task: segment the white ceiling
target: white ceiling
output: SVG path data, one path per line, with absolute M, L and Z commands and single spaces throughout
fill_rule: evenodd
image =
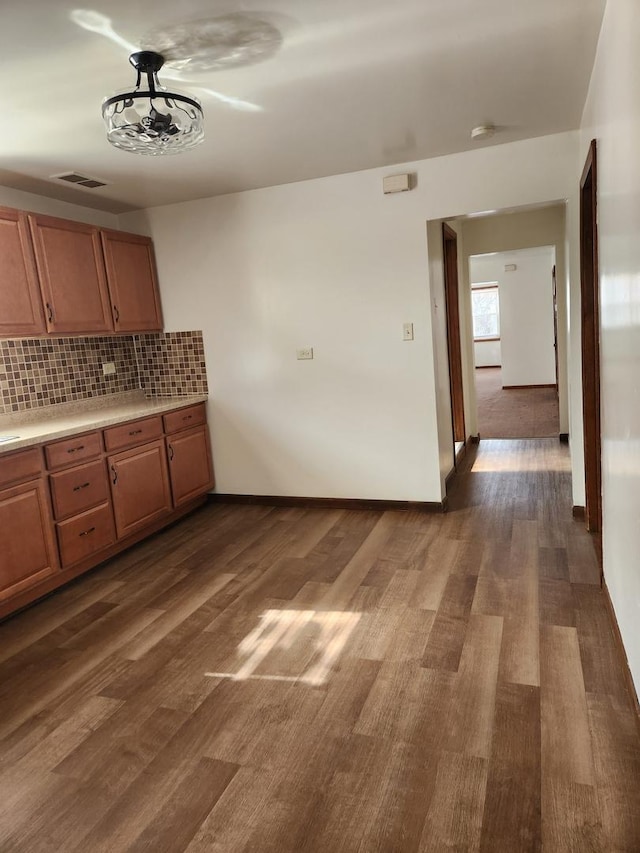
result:
M 0 183 L 115 212 L 387 165 L 467 150 L 478 145 L 468 138 L 472 126 L 489 121 L 504 128 L 486 144 L 495 144 L 577 128 L 586 95 L 605 0 L 283 0 L 209 3 L 202 0 L 96 0 L 97 5 L 78 6 L 59 0 L 3 0 L 0 40 L 3 130 L 0 145 Z M 173 157 L 144 157 L 112 148 L 106 141 L 100 110 L 102 98 L 135 82 L 126 47 L 76 24 L 71 13 L 79 7 L 103 14 L 121 39 L 136 45 L 153 28 L 222 15 L 253 15 L 270 23 L 283 35 L 280 49 L 266 61 L 202 73 L 182 72 L 183 80 L 172 85 L 200 96 L 205 110 L 206 140 L 199 148 Z M 50 175 L 75 170 L 110 183 L 99 190 L 82 190 L 51 182 Z M 223 101 L 219 96 L 256 105 L 250 112 Z M 216 91 L 218 97 L 193 90 L 194 85 Z

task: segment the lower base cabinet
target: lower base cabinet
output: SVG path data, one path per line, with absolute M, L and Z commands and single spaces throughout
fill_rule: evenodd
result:
M 204 403 L 199 403 L 177 408 L 165 414 L 136 419 L 101 430 L 96 429 L 12 453 L 0 454 L 0 620 L 165 526 L 201 504 L 213 485 L 213 471 Z
M 111 489 L 116 530 L 118 538 L 122 538 L 152 523 L 157 519 L 170 512 L 172 507 L 164 438 L 143 445 L 108 457 L 108 469 L 111 479 Z
M 213 485 L 213 474 L 209 446 L 208 432 L 206 426 L 201 426 L 178 433 L 166 438 L 170 477 L 174 506 L 178 507 L 210 489 Z
M 44 482 L 38 480 L 20 484 L 0 491 L 0 530 L 2 534 L 2 543 L 0 547 L 0 601 L 7 599 L 51 576 L 59 569 L 48 497 Z
M 113 516 L 110 504 L 106 502 L 96 507 L 88 510 L 57 524 L 57 530 L 61 561 L 64 568 L 68 567 L 113 544 L 116 538 Z

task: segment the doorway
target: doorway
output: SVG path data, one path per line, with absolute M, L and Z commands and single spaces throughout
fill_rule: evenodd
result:
M 473 337 L 474 365 L 478 431 L 481 437 L 496 439 L 558 438 L 560 433 L 557 356 L 557 334 L 553 272 L 556 263 L 555 246 L 543 245 L 506 252 L 494 252 L 469 256 Z
M 597 160 L 596 141 L 592 140 L 580 182 L 580 244 L 581 298 L 581 337 L 585 481 L 585 510 L 587 529 L 593 533 L 599 560 L 602 565 L 601 529 L 602 525 L 600 391 L 600 346 L 597 217 Z

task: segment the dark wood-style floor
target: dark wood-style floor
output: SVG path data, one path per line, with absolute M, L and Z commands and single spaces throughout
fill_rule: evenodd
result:
M 501 438 L 508 439 L 558 437 L 560 429 L 558 397 L 555 388 L 543 387 L 511 388 L 503 389 L 501 367 L 475 369 L 478 430 L 482 438 Z
M 143 850 L 172 853 L 447 851 L 578 853 L 640 850 L 640 739 L 598 579 L 592 546 L 581 524 L 572 520 L 567 450 L 556 441 L 482 442 L 476 459 L 470 454 L 450 496 L 451 511 L 444 515 L 211 505 L 0 626 L 0 849 L 5 853 L 114 853 Z

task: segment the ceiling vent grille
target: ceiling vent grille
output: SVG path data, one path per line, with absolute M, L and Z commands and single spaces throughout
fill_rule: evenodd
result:
M 52 179 L 59 180 L 80 186 L 92 189 L 102 187 L 107 185 L 106 182 L 74 172 L 51 176 Z

